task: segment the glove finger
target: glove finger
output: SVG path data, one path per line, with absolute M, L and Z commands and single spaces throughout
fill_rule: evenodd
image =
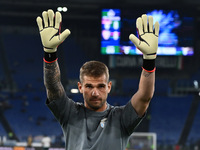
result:
M 157 36 L 159 36 L 159 23 L 157 21 L 154 26 L 155 30 L 154 28 L 155 34 Z
M 59 29 L 60 25 L 61 20 L 62 22 L 62 17 L 60 12 L 56 12 L 55 19 L 55 28 L 58 29 Z
M 48 16 L 47 11 L 43 11 L 42 16 L 43 16 L 44 26 L 44 27 L 48 27 Z
M 39 31 L 43 30 L 42 18 L 38 16 L 36 20 L 39 30 Z
M 60 35 L 60 40 L 63 42 L 71 33 L 69 29 L 67 29 L 63 31 Z
M 51 40 L 52 45 L 57 46 L 59 45 L 69 36 L 70 32 L 67 28 L 66 30 L 61 33 L 60 35 L 54 36 Z
M 140 41 L 134 34 L 130 34 L 129 37 L 129 38 L 133 43 L 136 47 L 138 47 L 140 42 Z
M 149 27 L 149 32 L 152 33 L 153 33 L 153 17 L 151 16 L 148 17 Z
M 143 30 L 142 19 L 143 18 L 139 17 L 136 22 L 136 25 L 140 36 L 144 34 Z
M 144 28 L 144 32 L 148 32 L 147 25 L 147 15 L 145 14 L 143 15 L 142 16 L 143 26 Z
M 53 26 L 54 22 L 53 24 L 54 18 L 54 13 L 52 9 L 49 9 L 48 11 L 49 25 L 50 27 L 54 27 Z

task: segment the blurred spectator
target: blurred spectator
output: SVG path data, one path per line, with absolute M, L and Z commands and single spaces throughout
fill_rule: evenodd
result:
M 32 143 L 33 139 L 31 135 L 29 135 L 27 139 L 27 147 L 32 147 Z
M 42 140 L 42 145 L 44 150 L 48 150 L 51 144 L 51 138 L 45 135 Z

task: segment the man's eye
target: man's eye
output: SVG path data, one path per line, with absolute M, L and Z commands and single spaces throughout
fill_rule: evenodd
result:
M 105 85 L 100 85 L 99 88 L 105 88 Z
M 92 88 L 92 86 L 90 85 L 86 85 L 86 88 Z

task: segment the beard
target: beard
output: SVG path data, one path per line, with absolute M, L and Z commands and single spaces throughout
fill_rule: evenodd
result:
M 104 106 L 104 105 L 106 101 L 101 98 L 93 97 L 87 100 L 86 101 L 86 102 L 89 107 L 90 108 L 95 111 L 99 109 Z

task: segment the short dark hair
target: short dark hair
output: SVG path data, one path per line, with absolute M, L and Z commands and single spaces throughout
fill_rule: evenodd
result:
M 82 67 L 80 69 L 80 75 L 79 77 L 81 82 L 83 82 L 83 78 L 84 76 L 99 77 L 105 74 L 106 75 L 107 83 L 109 80 L 109 70 L 107 66 L 103 63 L 99 61 L 89 61 L 85 63 L 84 63 Z

